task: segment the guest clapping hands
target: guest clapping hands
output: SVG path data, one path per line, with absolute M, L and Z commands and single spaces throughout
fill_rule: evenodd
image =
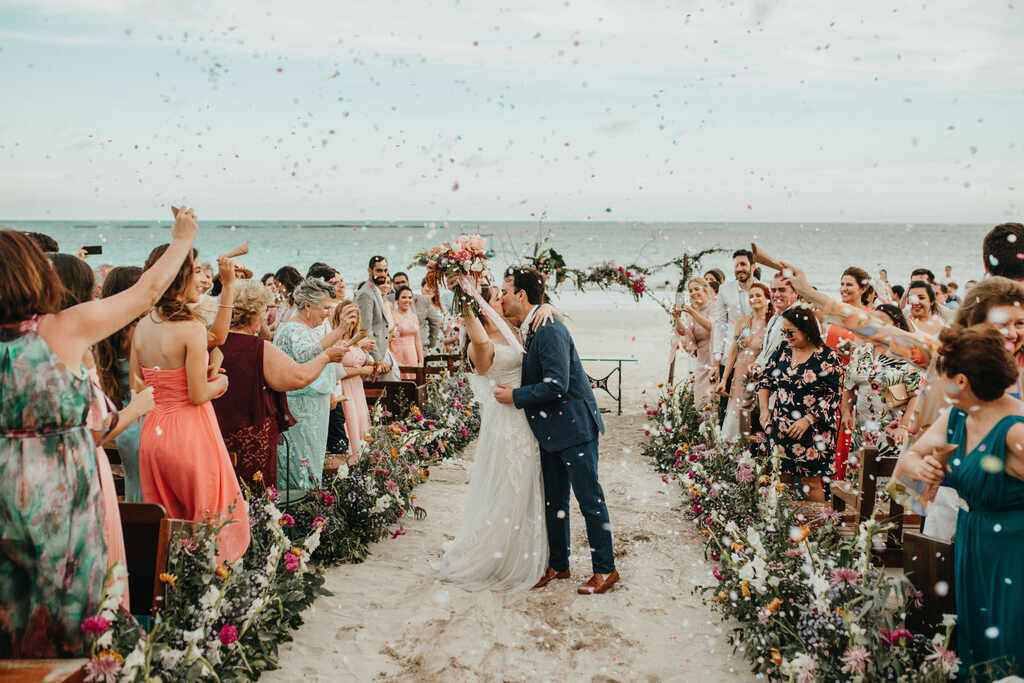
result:
M 718 368 L 712 357 L 712 343 L 713 303 L 709 285 L 703 277 L 692 278 L 687 285 L 691 304 L 683 304 L 676 310 L 676 332 L 681 338 L 686 351 L 695 356 L 696 367 L 695 372 L 694 397 L 697 406 L 702 409 L 712 404 L 712 387 L 717 382 Z M 687 317 L 679 316 L 680 312 Z

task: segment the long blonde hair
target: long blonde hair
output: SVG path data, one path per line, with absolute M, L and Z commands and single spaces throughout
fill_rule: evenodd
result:
M 339 327 L 343 329 L 343 338 L 350 339 L 357 333 L 361 326 L 361 313 L 357 304 L 352 299 L 343 299 L 335 308 L 332 314 L 331 319 L 332 329 L 338 329 Z M 353 324 L 344 323 L 343 317 L 345 310 L 351 306 L 356 308 L 357 317 Z

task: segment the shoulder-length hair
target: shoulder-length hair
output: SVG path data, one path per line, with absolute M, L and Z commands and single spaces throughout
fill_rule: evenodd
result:
M 174 279 L 158 300 L 154 308 L 165 321 L 185 321 L 198 319 L 185 299 L 185 293 L 194 275 L 194 264 L 199 252 L 194 247 L 180 267 Z M 169 247 L 169 243 L 158 246 L 151 251 L 145 262 L 144 270 L 150 270 Z
M 790 308 L 782 313 L 782 317 L 787 320 L 806 336 L 811 343 L 816 347 L 822 347 L 824 344 L 816 317 L 811 309 L 805 306 L 798 305 Z
M 10 230 L 0 230 L 0 263 L 4 264 L 0 272 L 0 324 L 18 323 L 29 319 L 36 315 L 58 313 L 60 309 L 63 287 L 51 263 L 33 239 L 19 232 Z

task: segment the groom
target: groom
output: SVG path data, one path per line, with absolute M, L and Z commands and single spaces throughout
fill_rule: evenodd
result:
M 531 428 L 540 445 L 546 507 L 546 523 L 550 552 L 550 566 L 535 587 L 542 587 L 554 579 L 569 578 L 569 494 L 571 485 L 586 523 L 594 576 L 577 590 L 582 594 L 603 593 L 620 579 L 614 565 L 609 517 L 602 489 L 598 481 L 598 437 L 604 427 L 588 378 L 584 372 L 569 331 L 560 321 L 554 320 L 533 332 L 529 331 L 532 318 L 544 298 L 544 285 L 541 275 L 532 269 L 514 268 L 507 272 L 502 288 L 501 307 L 505 317 L 519 324 L 526 352 L 523 362 L 521 387 L 516 389 L 500 384 L 494 393 L 498 401 L 525 410 Z

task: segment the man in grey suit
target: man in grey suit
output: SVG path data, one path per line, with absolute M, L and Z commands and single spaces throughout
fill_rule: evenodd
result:
M 384 256 L 371 256 L 368 268 L 369 279 L 357 292 L 355 300 L 360 310 L 361 328 L 370 332 L 376 343 L 375 348 L 369 352 L 375 362 L 375 372 L 378 381 L 400 381 L 399 369 L 389 350 L 389 322 L 385 314 L 384 301 L 379 287 L 387 282 L 388 274 L 388 264 Z

